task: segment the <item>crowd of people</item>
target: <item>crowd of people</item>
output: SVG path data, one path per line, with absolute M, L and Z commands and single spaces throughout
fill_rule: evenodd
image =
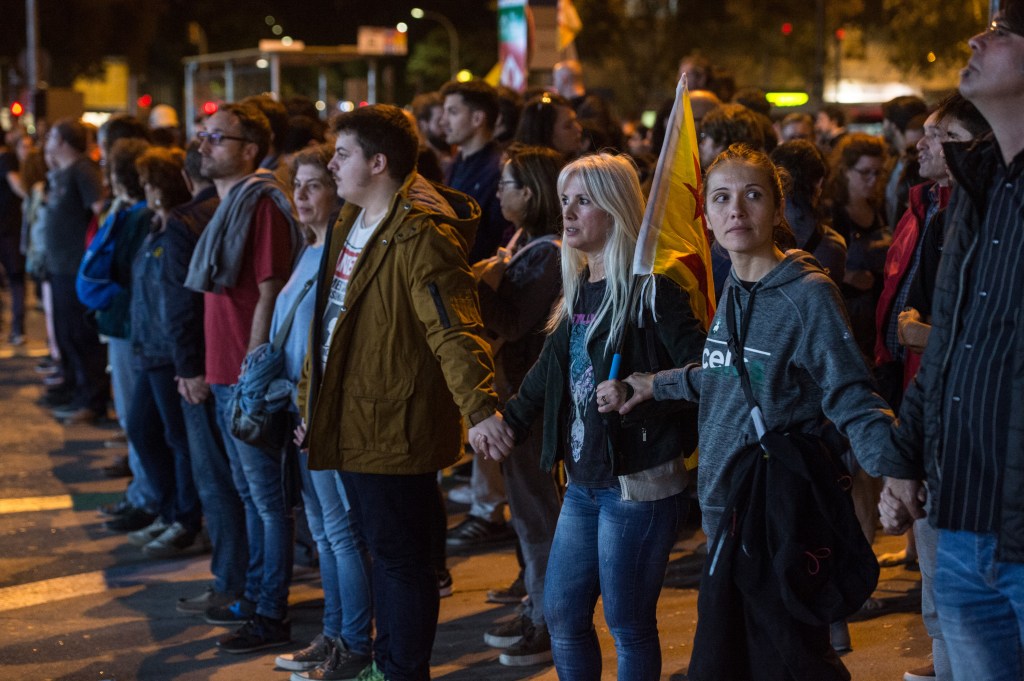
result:
M 849 679 L 839 655 L 852 647 L 846 617 L 879 606 L 870 596 L 879 570 L 870 548 L 877 526 L 907 535 L 907 548 L 880 561 L 921 565 L 923 619 L 933 644 L 933 665 L 906 673 L 906 680 L 1024 679 L 1024 551 L 1020 407 L 1021 210 L 1024 2 L 1009 0 L 987 30 L 972 38 L 960 88 L 932 106 L 919 97 L 902 96 L 883 106 L 883 136 L 847 130 L 841 107 L 775 117 L 762 91 L 715 86 L 709 62 L 697 55 L 683 60 L 697 132 L 717 313 L 706 327 L 693 315 L 688 292 L 663 274 L 637 283 L 631 268 L 669 107 L 651 129 L 616 121 L 606 101 L 586 90 L 578 62 L 557 64 L 551 86 L 520 94 L 473 79 L 417 96 L 406 109 L 380 103 L 338 115 L 326 125 L 310 101 L 259 96 L 221 105 L 185 144 L 165 107 L 149 126 L 124 113 L 95 129 L 70 118 L 42 127 L 38 137 L 12 130 L 0 158 L 0 259 L 11 296 L 9 344 L 24 344 L 26 284 L 34 287 L 45 312 L 49 357 L 39 364 L 53 416 L 68 425 L 106 419 L 111 399 L 127 444 L 128 485 L 123 500 L 104 508 L 106 526 L 155 560 L 210 549 L 211 585 L 177 600 L 177 610 L 232 629 L 216 643 L 222 653 L 250 653 L 292 645 L 287 602 L 293 575 L 318 563 L 324 598 L 322 631 L 308 645 L 275 658 L 292 679 L 428 680 L 441 598 L 453 593 L 446 551 L 515 542 L 521 574 L 487 598 L 520 604 L 515 619 L 495 624 L 483 637 L 507 666 L 554 664 L 560 679 L 592 681 L 603 675 L 593 610 L 601 596 L 621 679 L 658 679 L 662 667 L 656 609 L 670 553 L 688 513 L 699 515 L 708 544 L 690 678 Z M 447 493 L 470 508 L 463 521 L 449 529 L 439 474 L 468 452 L 475 453 L 468 484 Z

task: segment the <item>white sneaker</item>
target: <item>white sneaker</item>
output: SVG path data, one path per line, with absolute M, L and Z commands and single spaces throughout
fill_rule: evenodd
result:
M 195 543 L 197 534 L 186 529 L 181 523 L 176 521 L 169 526 L 157 537 L 143 547 L 143 553 L 149 558 L 167 558 L 177 556 Z
M 465 505 L 472 505 L 473 501 L 473 493 L 470 485 L 459 485 L 449 490 L 447 498 L 450 502 Z
M 130 532 L 127 535 L 128 542 L 134 546 L 143 547 L 161 535 L 169 526 L 162 518 L 158 517 L 149 525 L 141 529 Z

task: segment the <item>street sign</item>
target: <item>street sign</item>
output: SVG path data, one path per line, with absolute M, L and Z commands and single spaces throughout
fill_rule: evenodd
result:
M 358 28 L 357 45 L 359 54 L 365 56 L 403 56 L 407 54 L 407 35 L 392 27 L 376 27 L 362 26 Z

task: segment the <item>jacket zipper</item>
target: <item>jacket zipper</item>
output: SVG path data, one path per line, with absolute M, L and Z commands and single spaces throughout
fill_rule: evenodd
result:
M 451 323 L 440 292 L 436 283 L 432 282 L 426 286 L 432 298 L 438 313 L 441 324 L 444 329 L 451 329 Z

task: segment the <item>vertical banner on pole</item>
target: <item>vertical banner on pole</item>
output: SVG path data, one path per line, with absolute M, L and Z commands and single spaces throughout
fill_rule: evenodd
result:
M 528 54 L 529 42 L 529 29 L 526 0 L 498 0 L 500 84 L 519 92 L 524 92 L 527 86 L 529 62 Z

